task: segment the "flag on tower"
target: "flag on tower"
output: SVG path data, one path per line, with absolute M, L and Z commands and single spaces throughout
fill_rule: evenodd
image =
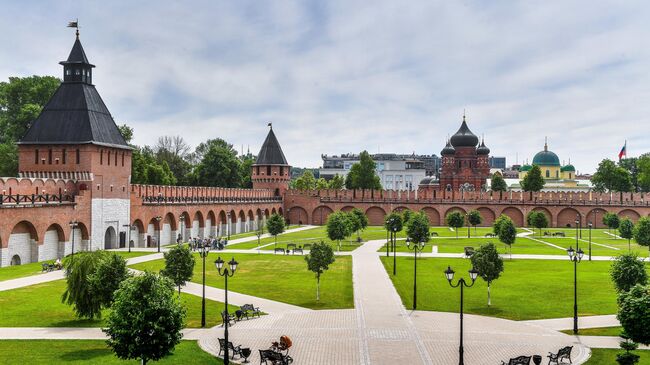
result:
M 627 157 L 626 150 L 626 143 L 627 145 L 626 141 L 624 145 L 622 148 L 619 153 L 618 158 L 619 156 L 619 160 L 620 160 L 624 157 L 623 156 Z
M 69 22 L 67 27 L 76 28 L 78 28 L 78 19 L 77 21 L 73 21 Z

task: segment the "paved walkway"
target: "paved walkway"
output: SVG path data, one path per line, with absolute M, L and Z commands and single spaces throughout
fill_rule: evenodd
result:
M 282 335 L 288 335 L 293 341 L 291 352 L 296 364 L 433 364 L 448 365 L 458 361 L 458 314 L 433 312 L 407 311 L 403 306 L 399 297 L 379 259 L 376 250 L 385 243 L 381 240 L 368 242 L 352 252 L 355 310 L 299 311 L 287 311 L 237 323 L 230 331 L 231 342 L 253 349 L 252 364 L 259 361 L 258 349 L 267 348 Z M 567 345 L 574 345 L 573 364 L 582 364 L 590 355 L 589 349 L 581 345 L 578 339 L 538 325 L 480 316 L 467 315 L 465 325 L 465 359 L 467 364 L 497 364 L 506 359 L 524 354 L 545 354 Z M 223 329 L 215 326 L 207 336 L 199 340 L 199 345 L 208 352 L 215 354 L 219 351 L 218 338 L 223 337 Z
M 621 326 L 615 315 L 599 315 L 597 316 L 587 316 L 579 317 L 578 322 L 579 328 L 591 328 L 612 327 Z M 524 322 L 557 331 L 573 329 L 573 317 L 561 318 L 524 321 Z

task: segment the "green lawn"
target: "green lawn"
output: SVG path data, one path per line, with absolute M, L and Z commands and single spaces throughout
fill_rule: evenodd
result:
M 2 353 L 2 363 L 6 365 L 36 365 L 43 364 L 47 365 L 64 363 L 65 364 L 140 364 L 139 360 L 119 360 L 103 340 L 0 340 L 0 353 Z M 157 362 L 151 361 L 150 364 L 224 364 L 221 360 L 203 351 L 198 345 L 196 341 L 182 341 L 175 349 L 173 354 Z
M 336 261 L 321 277 L 321 300 L 316 302 L 316 280 L 314 274 L 307 270 L 307 266 L 303 256 L 268 255 L 248 254 L 236 254 L 232 255 L 226 252 L 213 253 L 212 251 L 206 261 L 206 281 L 207 285 L 220 288 L 224 287 L 224 278 L 218 275 L 213 263 L 219 255 L 227 262 L 234 256 L 239 263 L 237 271 L 233 277 L 229 278 L 229 289 L 235 292 L 256 296 L 313 309 L 330 309 L 353 308 L 352 269 L 352 262 L 351 257 L 341 256 L 336 257 Z M 156 260 L 131 266 L 135 269 L 158 272 L 164 265 L 164 260 Z M 194 273 L 194 282 L 200 282 L 202 266 L 197 255 L 197 262 Z
M 470 313 L 519 320 L 571 317 L 573 312 L 573 264 L 567 260 L 506 260 L 502 277 L 492 283 L 492 307 L 487 307 L 487 284 L 479 278 L 473 288 L 465 289 L 465 312 Z M 420 258 L 418 262 L 418 309 L 452 312 L 457 312 L 459 305 L 459 289 L 452 289 L 444 277 L 443 271 L 450 265 L 457 273 L 456 279 L 462 277 L 469 279 L 470 261 L 465 259 Z M 579 311 L 580 316 L 608 314 L 615 314 L 617 309 L 615 292 L 609 276 L 610 262 L 594 262 L 579 263 L 578 279 Z M 382 261 L 406 307 L 412 308 L 413 268 L 413 259 L 409 257 L 397 257 L 398 277 L 392 277 L 392 259 L 381 256 Z
M 616 354 L 623 352 L 623 350 L 615 349 L 604 349 L 592 348 L 592 355 L 590 359 L 584 365 L 610 365 L 617 364 L 616 359 Z M 650 350 L 639 350 L 633 352 L 641 356 L 638 365 L 646 365 L 650 364 Z
M 622 331 L 622 327 L 618 326 L 619 327 L 605 327 L 599 328 L 579 329 L 579 335 L 588 336 L 620 336 Z M 573 330 L 564 330 L 560 332 L 562 332 L 573 336 Z
M 38 262 L 36 263 L 32 263 L 14 266 L 9 266 L 0 268 L 0 281 L 15 279 L 28 276 L 40 274 L 42 273 L 42 262 Z M 126 258 L 136 257 L 151 254 L 146 252 L 128 252 L 112 251 L 117 254 Z M 56 260 L 47 260 L 46 262 L 52 263 Z
M 71 306 L 61 303 L 61 296 L 65 289 L 66 285 L 64 280 L 59 280 L 11 290 L 0 292 L 0 308 L 4 308 L 0 317 L 0 327 L 100 327 L 104 325 L 104 320 L 89 320 L 76 318 Z M 180 297 L 187 309 L 186 327 L 200 327 L 201 313 L 201 298 L 193 295 L 182 293 Z M 223 309 L 223 303 L 206 300 L 206 318 L 208 326 L 214 326 L 221 323 L 220 313 Z M 231 311 L 238 309 L 231 306 Z M 108 311 L 104 311 L 104 319 Z

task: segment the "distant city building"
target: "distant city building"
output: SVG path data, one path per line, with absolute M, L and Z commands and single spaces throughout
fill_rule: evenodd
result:
M 488 159 L 489 167 L 492 169 L 498 169 L 505 170 L 506 168 L 506 157 L 501 157 L 489 156 Z
M 409 155 L 385 153 L 371 155 L 376 164 L 376 172 L 379 177 L 383 188 L 389 190 L 417 190 L 418 182 L 427 176 L 427 166 L 429 166 L 431 173 L 435 172 L 436 167 L 439 162 L 439 158 L 434 155 L 417 155 L 413 154 Z M 359 162 L 359 155 L 355 154 L 343 154 L 339 156 L 335 155 L 330 156 L 322 154 L 323 166 L 319 171 L 319 176 L 328 180 L 332 179 L 335 175 L 346 177 L 353 164 Z

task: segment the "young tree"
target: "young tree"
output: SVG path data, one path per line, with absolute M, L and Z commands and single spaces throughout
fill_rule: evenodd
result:
M 346 189 L 381 189 L 381 184 L 379 176 L 375 173 L 376 164 L 370 155 L 367 151 L 362 151 L 359 156 L 360 162 L 353 164 L 346 178 Z
M 464 216 L 461 212 L 457 211 L 455 211 L 447 214 L 445 218 L 446 224 L 450 227 L 455 229 L 456 233 L 456 237 L 458 240 L 458 230 L 463 227 L 464 223 Z
M 103 255 L 98 262 L 95 270 L 92 274 L 88 275 L 88 279 L 91 295 L 98 298 L 103 308 L 108 308 L 112 305 L 114 297 L 114 293 L 119 287 L 122 282 L 132 275 L 128 271 L 125 258 L 113 252 L 107 255 Z
M 608 159 L 606 159 L 601 161 L 596 171 L 593 175 L 591 181 L 594 186 L 594 190 L 598 192 L 612 191 L 613 192 L 625 192 L 631 191 L 632 188 L 631 173 L 621 166 L 617 166 L 614 162 Z
M 541 236 L 542 233 L 541 230 L 548 227 L 549 223 L 547 216 L 543 212 L 539 211 L 532 211 L 528 213 L 527 220 L 527 224 L 532 227 L 539 229 L 539 235 Z
M 648 276 L 643 262 L 636 253 L 626 253 L 616 257 L 610 269 L 610 275 L 618 292 L 627 291 L 636 284 L 647 285 Z
M 646 217 L 641 217 L 637 222 L 634 228 L 633 233 L 634 238 L 637 243 L 642 246 L 646 246 L 650 248 L 650 218 Z
M 637 160 L 637 164 L 638 178 L 637 176 L 638 186 L 639 190 L 645 192 L 650 192 L 650 153 L 647 153 L 640 156 Z
M 509 219 L 509 217 L 505 215 L 501 214 L 493 223 L 493 230 L 494 234 L 498 236 L 501 228 L 507 219 Z
M 360 231 L 364 230 L 368 225 L 368 218 L 363 211 L 357 208 L 353 208 L 350 213 L 350 214 L 355 216 L 357 220 L 358 224 L 354 227 L 357 234 L 358 238 L 360 238 Z
M 387 231 L 388 232 L 395 232 L 395 234 L 403 230 L 403 226 L 402 215 L 397 212 L 392 212 L 385 217 L 385 221 L 384 226 Z M 386 255 L 388 255 L 390 244 L 387 243 L 386 248 Z M 388 233 L 387 234 L 388 239 Z
M 329 215 L 327 221 L 326 226 L 328 238 L 333 241 L 337 241 L 339 252 L 340 250 L 340 241 L 346 238 L 351 235 L 352 231 L 352 225 L 349 217 L 346 213 L 341 211 L 337 211 Z
M 409 209 L 405 209 L 401 212 L 402 214 L 402 221 L 404 225 L 408 225 L 409 220 L 410 220 L 413 215 L 413 211 L 412 211 Z
M 475 228 L 475 235 L 476 233 L 476 226 L 482 223 L 483 219 L 483 218 L 479 211 L 477 210 L 473 210 L 469 211 L 467 216 L 468 222 L 471 225 Z
M 502 173 L 496 172 L 492 175 L 491 182 L 491 190 L 497 192 L 503 192 L 507 191 L 507 185 L 504 179 L 501 174 Z
M 524 177 L 524 178 L 521 182 L 521 186 L 523 191 L 530 192 L 537 192 L 542 190 L 545 184 L 545 180 L 542 176 L 541 170 L 538 165 L 533 165 L 531 169 Z
M 308 190 L 312 190 L 316 189 L 317 185 L 317 182 L 311 170 L 305 170 L 301 176 L 296 179 L 296 189 L 303 191 Z
M 95 273 L 101 261 L 108 255 L 108 251 L 96 251 L 92 252 L 80 252 L 75 255 L 64 260 L 65 272 L 67 287 L 62 296 L 62 302 L 73 306 L 74 311 L 78 317 L 92 319 L 101 317 L 102 301 L 100 296 L 93 295 L 92 288 L 89 277 Z
M 236 187 L 240 187 L 242 183 L 242 162 L 237 156 L 237 152 L 232 145 L 221 139 L 217 138 L 200 144 L 196 149 L 195 155 L 201 157 L 193 172 L 197 179 L 196 184 L 202 186 Z M 245 171 L 247 175 L 251 171 Z
M 501 217 L 505 217 L 500 225 L 499 231 L 497 235 L 500 241 L 509 246 L 510 250 L 510 253 L 512 256 L 511 245 L 515 243 L 516 239 L 516 234 L 517 234 L 515 225 L 513 221 L 507 216 L 501 214 Z
M 328 182 L 323 178 L 322 177 L 316 180 L 316 190 L 324 190 L 329 188 Z
M 607 212 L 603 216 L 602 220 L 603 224 L 607 226 L 610 232 L 610 234 L 612 229 L 616 229 L 620 226 L 620 221 L 619 217 L 615 213 L 611 213 Z
M 331 189 L 342 190 L 345 186 L 345 178 L 337 174 L 329 181 L 328 187 Z
M 320 292 L 319 288 L 320 284 L 320 277 L 322 273 L 324 273 L 335 260 L 334 254 L 331 246 L 321 241 L 322 242 L 317 243 L 311 248 L 310 253 L 305 256 L 305 260 L 307 263 L 308 269 L 316 274 L 317 283 L 316 296 L 318 302 L 320 299 Z
M 646 345 L 650 344 L 650 287 L 637 284 L 628 291 L 623 291 L 618 294 L 618 305 L 619 305 L 617 317 L 626 334 L 632 341 Z
M 274 248 L 277 248 L 277 235 L 278 235 L 284 232 L 286 223 L 283 217 L 277 214 L 272 214 L 267 221 L 266 224 L 267 231 L 273 236 L 274 236 L 275 240 Z
M 623 238 L 628 240 L 628 251 L 631 251 L 631 239 L 633 238 L 634 224 L 629 218 L 626 217 L 621 220 L 618 228 L 619 234 L 619 236 Z
M 479 271 L 479 276 L 485 281 L 487 282 L 488 306 L 491 306 L 491 298 L 490 290 L 491 282 L 499 278 L 504 269 L 503 259 L 498 254 L 496 247 L 493 243 L 489 242 L 488 243 L 481 245 L 474 253 L 471 257 L 471 261 L 474 268 Z
M 117 357 L 124 360 L 137 359 L 144 365 L 150 360 L 156 361 L 169 355 L 180 342 L 186 313 L 179 300 L 175 295 L 172 281 L 168 279 L 150 272 L 146 272 L 141 275 L 134 276 L 126 280 L 115 293 L 115 300 L 107 320 L 106 328 L 101 330 L 110 338 L 106 341 Z
M 427 215 L 423 212 L 417 212 L 412 214 L 407 224 L 407 235 L 413 243 L 424 243 L 428 242 L 430 238 L 429 227 L 429 220 Z
M 176 245 L 167 252 L 164 253 L 165 264 L 165 268 L 161 270 L 161 274 L 171 280 L 178 288 L 178 292 L 180 297 L 181 288 L 187 281 L 191 280 L 195 263 L 195 259 L 188 247 L 180 245 Z
M 350 230 L 351 233 L 356 232 L 357 232 L 357 235 L 358 241 L 360 240 L 359 231 L 361 228 L 361 223 L 358 216 L 357 216 L 350 211 L 351 212 L 346 212 L 347 217 Z

